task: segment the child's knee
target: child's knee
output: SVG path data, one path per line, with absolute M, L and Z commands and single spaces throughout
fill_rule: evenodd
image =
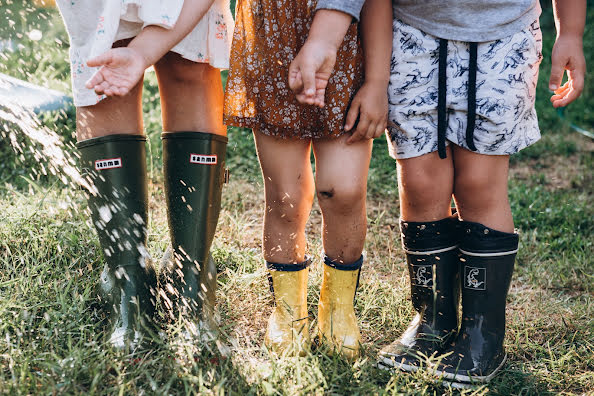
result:
M 290 223 L 298 222 L 304 220 L 308 217 L 313 201 L 313 192 L 306 188 L 301 189 L 291 188 L 268 188 L 266 192 L 266 207 L 267 215 L 271 215 L 278 220 Z
M 444 180 L 434 177 L 432 173 L 428 171 L 428 172 L 417 173 L 412 177 L 400 178 L 400 189 L 401 193 L 408 202 L 413 202 L 417 205 L 423 206 L 424 203 L 430 203 L 434 202 L 436 196 L 447 195 L 447 191 L 441 194 L 441 191 L 449 190 L 449 194 L 451 195 L 451 185 L 447 186 Z
M 208 64 L 192 62 L 179 57 L 177 58 L 165 58 L 159 61 L 156 66 L 158 72 L 160 72 L 160 78 L 165 77 L 171 83 L 188 85 L 201 84 L 210 76 L 215 69 Z
M 322 211 L 329 211 L 341 213 L 351 213 L 354 211 L 359 211 L 365 204 L 366 191 L 365 186 L 355 183 L 348 184 L 336 184 L 330 185 L 318 186 L 316 194 Z
M 454 194 L 457 196 L 461 196 L 470 197 L 474 196 L 478 198 L 483 195 L 489 194 L 489 191 L 496 190 L 498 187 L 494 185 L 493 180 L 486 175 L 482 175 L 478 172 L 474 172 L 470 169 L 469 171 L 461 172 L 456 174 L 454 185 Z

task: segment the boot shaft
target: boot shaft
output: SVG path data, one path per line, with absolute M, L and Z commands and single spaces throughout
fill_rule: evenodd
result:
M 338 353 L 350 360 L 355 360 L 360 354 L 361 337 L 354 308 L 354 304 L 363 262 L 363 256 L 353 263 L 347 264 L 339 263 L 325 256 L 323 277 L 318 308 L 318 332 L 321 340 L 330 343 L 330 353 Z
M 77 144 L 81 154 L 82 171 L 91 188 L 87 193 L 93 223 L 97 231 L 106 262 L 105 268 L 100 279 L 101 290 L 109 312 L 110 332 L 109 341 L 116 347 L 121 348 L 137 344 L 143 334 L 151 325 L 155 307 L 156 285 L 156 276 L 146 249 L 148 208 L 145 137 L 136 135 L 110 135 L 83 141 Z
M 401 222 L 402 238 L 403 244 L 406 254 L 411 286 L 411 298 L 415 309 L 422 317 L 422 323 L 433 329 L 451 330 L 457 328 L 457 309 L 459 298 L 458 234 L 458 220 L 453 218 L 448 218 L 434 222 Z
M 359 283 L 361 267 L 363 262 L 363 256 L 353 263 L 349 264 L 345 264 L 337 263 L 325 255 L 323 270 L 323 278 L 320 293 L 320 301 L 330 305 L 348 305 L 352 306 L 356 296 L 356 293 Z
M 112 269 L 122 265 L 137 265 L 140 257 L 148 256 L 146 249 L 148 212 L 148 202 L 145 137 L 138 135 L 110 135 L 78 142 L 77 146 L 81 153 L 82 172 L 92 189 L 87 195 L 93 223 L 97 231 L 108 264 Z
M 462 321 L 459 333 L 455 341 L 445 351 L 436 373 L 452 380 L 467 382 L 486 383 L 500 370 L 506 359 L 504 346 L 506 298 L 511 281 L 516 253 L 518 249 L 518 235 L 494 230 L 481 224 L 463 221 L 460 245 L 460 265 L 462 280 Z
M 204 316 L 205 310 L 214 310 L 217 269 L 210 255 L 210 249 L 215 233 L 221 206 L 221 194 L 224 181 L 227 137 L 199 132 L 164 132 L 162 136 L 164 181 L 170 236 L 173 250 L 170 265 L 170 276 L 177 294 L 178 308 Z
M 287 321 L 299 321 L 304 320 L 308 317 L 307 310 L 307 288 L 309 269 L 311 262 L 310 258 L 306 256 L 306 260 L 297 264 L 285 264 L 266 262 L 267 268 L 269 272 L 269 286 L 274 298 L 275 308 L 275 315 L 283 318 Z
M 462 308 L 463 326 L 467 328 L 471 327 L 476 331 L 483 328 L 491 334 L 500 334 L 501 342 L 505 329 L 505 314 L 506 300 L 512 277 L 515 259 L 518 248 L 519 238 L 517 233 L 507 233 L 495 230 L 478 223 L 468 222 L 463 222 L 462 237 L 460 245 L 460 270 L 462 279 Z
M 222 136 L 198 132 L 166 132 L 162 134 L 164 179 L 170 234 L 174 250 L 179 255 L 178 260 L 204 262 L 214 237 L 221 205 L 221 192 L 224 181 L 227 138 Z

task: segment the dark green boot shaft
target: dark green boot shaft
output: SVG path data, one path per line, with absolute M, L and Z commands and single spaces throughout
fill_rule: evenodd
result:
M 164 132 L 162 136 L 164 177 L 170 234 L 173 251 L 173 258 L 170 270 L 171 281 L 177 293 L 175 304 L 182 312 L 187 312 L 211 328 L 214 323 L 214 311 L 216 284 L 216 267 L 209 255 L 217 224 L 221 205 L 221 193 L 225 175 L 225 162 L 227 138 L 219 135 L 197 132 Z
M 87 192 L 89 207 L 106 263 L 101 279 L 101 288 L 111 310 L 110 317 L 111 326 L 110 341 L 114 346 L 122 347 L 136 344 L 140 339 L 144 330 L 150 327 L 155 308 L 156 276 L 146 249 L 147 236 L 148 204 L 145 137 L 137 135 L 127 135 L 117 134 L 86 140 L 76 144 L 80 151 L 83 174 L 91 187 Z

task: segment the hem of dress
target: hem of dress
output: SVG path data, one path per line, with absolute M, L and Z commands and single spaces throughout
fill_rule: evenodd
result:
M 225 125 L 252 129 L 252 133 L 254 129 L 265 135 L 285 139 L 295 139 L 299 140 L 312 139 L 332 139 L 337 138 L 347 133 L 347 132 L 320 134 L 309 130 L 286 128 L 281 127 L 264 122 L 255 118 L 236 116 L 232 116 L 224 115 L 223 122 Z

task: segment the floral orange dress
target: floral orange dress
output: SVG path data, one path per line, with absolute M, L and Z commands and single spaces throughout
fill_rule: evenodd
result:
M 230 60 L 230 66 L 225 96 L 224 120 L 226 124 L 255 129 L 267 135 L 285 138 L 301 138 L 306 139 L 335 137 L 344 133 L 345 116 L 352 98 L 361 85 L 363 77 L 362 51 L 359 42 L 357 24 L 351 25 L 337 55 L 336 65 L 326 90 L 325 108 L 319 108 L 298 103 L 288 84 L 288 70 L 291 62 L 306 40 L 316 6 L 316 0 L 238 0 L 236 11 L 236 22 Z

